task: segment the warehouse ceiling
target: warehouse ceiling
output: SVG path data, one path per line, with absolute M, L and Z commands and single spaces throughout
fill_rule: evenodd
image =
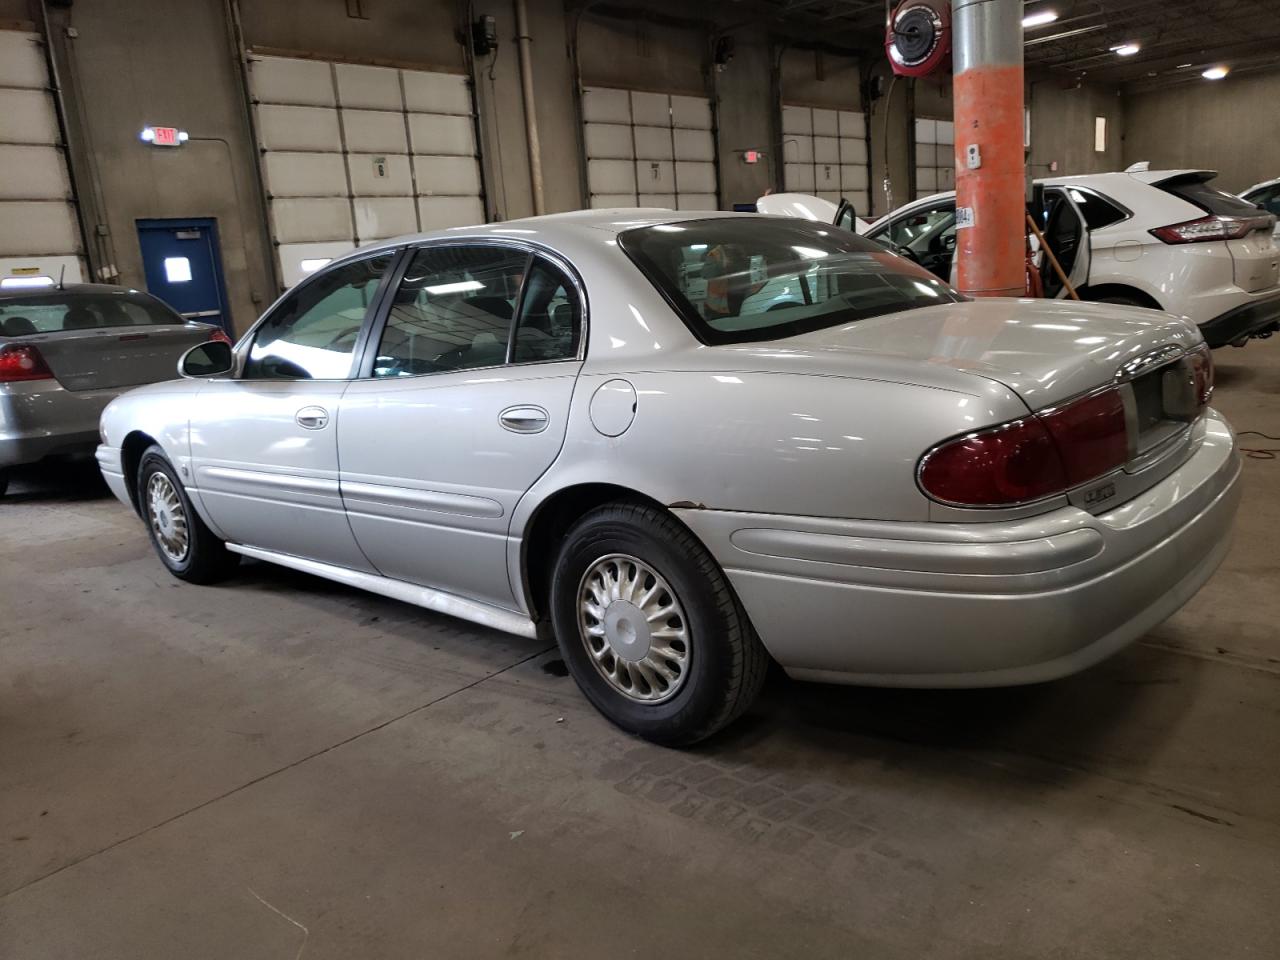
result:
M 1232 74 L 1280 67 L 1280 4 L 1277 0 L 1034 0 L 1025 4 L 1026 15 L 1056 13 L 1056 20 L 1025 30 L 1027 67 L 1046 69 L 1069 79 L 1152 87 L 1192 81 L 1203 83 L 1202 71 L 1213 66 L 1226 66 Z M 884 0 L 737 0 L 727 4 L 715 4 L 722 19 L 740 12 L 742 22 L 764 21 L 780 34 L 868 51 L 883 45 Z M 1112 49 L 1136 43 L 1138 52 L 1122 56 Z

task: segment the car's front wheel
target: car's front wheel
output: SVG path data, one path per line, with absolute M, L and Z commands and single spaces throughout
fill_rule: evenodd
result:
M 138 473 L 138 494 L 140 510 L 152 543 L 161 561 L 174 576 L 192 583 L 209 584 L 222 579 L 234 569 L 239 559 L 238 555 L 227 550 L 224 543 L 213 534 L 195 511 L 183 486 L 158 444 L 143 452 Z
M 563 542 L 551 583 L 551 614 L 559 646 L 569 670 L 590 701 L 610 720 L 628 732 L 668 745 L 689 745 L 728 725 L 750 706 L 762 686 L 769 659 L 720 567 L 699 541 L 670 514 L 647 504 L 618 502 L 596 508 L 576 522 Z

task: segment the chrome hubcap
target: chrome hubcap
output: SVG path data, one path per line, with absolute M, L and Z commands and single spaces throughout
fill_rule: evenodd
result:
M 148 514 L 157 545 L 168 559 L 174 562 L 180 562 L 186 558 L 189 548 L 188 520 L 180 498 L 172 482 L 163 472 L 156 472 L 148 479 L 147 492 Z
M 681 688 L 688 670 L 690 650 L 687 621 L 679 601 L 664 578 L 647 563 L 627 555 L 610 555 L 595 562 L 583 575 L 578 594 L 578 617 L 581 638 L 597 670 L 614 688 L 632 700 L 653 704 L 669 699 Z

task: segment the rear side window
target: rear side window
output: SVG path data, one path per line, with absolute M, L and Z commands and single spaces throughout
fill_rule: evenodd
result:
M 1092 192 L 1071 188 L 1068 193 L 1081 212 L 1090 230 L 1097 230 L 1119 222 L 1127 218 L 1129 214 L 1101 196 Z
M 1210 214 L 1223 216 L 1240 217 L 1258 216 L 1257 208 L 1254 204 L 1235 196 L 1216 189 L 1203 180 L 1198 178 L 1178 178 L 1158 184 L 1158 188 L 1189 202 Z
M 41 296 L 18 299 L 0 299 L 0 336 L 13 337 L 41 333 L 138 326 L 149 326 L 184 323 L 181 318 L 158 302 L 135 295 L 66 294 L 60 297 Z

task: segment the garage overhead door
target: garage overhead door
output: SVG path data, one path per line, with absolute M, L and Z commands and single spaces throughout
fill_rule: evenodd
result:
M 817 108 L 785 103 L 782 108 L 784 185 L 787 191 L 812 194 L 834 202 L 846 197 L 853 205 L 858 216 L 866 217 L 870 209 L 869 174 L 865 115 L 856 111 Z
M 584 127 L 591 208 L 627 207 L 664 207 L 682 210 L 713 210 L 717 208 L 717 180 L 712 105 L 708 98 L 597 87 L 583 90 Z
M 472 94 L 463 75 L 258 55 L 251 57 L 250 81 L 264 178 L 282 280 L 290 286 L 329 260 L 358 246 L 408 233 L 480 223 L 485 221 L 482 184 L 474 132 Z
M 80 282 L 86 275 L 79 222 L 40 35 L 28 32 L 0 30 L 0 237 L 0 284 L 8 287 L 25 283 L 48 283 L 43 278 L 57 280 L 64 270 L 66 282 Z
M 951 120 L 918 118 L 915 122 L 915 198 L 924 197 L 935 193 L 951 191 L 955 188 L 954 127 Z

